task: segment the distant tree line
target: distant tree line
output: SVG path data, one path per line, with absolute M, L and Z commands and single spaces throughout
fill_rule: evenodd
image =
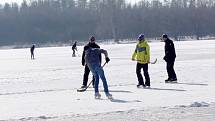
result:
M 135 4 L 126 3 L 125 0 L 32 0 L 28 1 L 24 0 L 21 5 L 15 3 L 0 5 L 0 45 L 9 45 L 29 43 L 39 43 L 43 44 L 60 42 L 65 43 L 69 40 L 87 40 L 90 35 L 95 35 L 99 39 L 116 39 L 114 40 L 129 38 L 135 38 L 138 34 L 143 33 L 148 37 L 157 37 L 165 33 L 177 38 L 181 36 L 196 36 L 197 38 L 208 35 L 215 35 L 215 0 L 165 0 L 162 2 L 159 0 L 155 0 L 151 1 L 143 0 Z

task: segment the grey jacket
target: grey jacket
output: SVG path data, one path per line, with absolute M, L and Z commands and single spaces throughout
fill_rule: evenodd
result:
M 89 49 L 85 50 L 85 60 L 87 65 L 90 69 L 94 66 L 101 66 L 100 56 L 102 52 L 105 56 L 105 58 L 108 57 L 108 54 L 106 50 L 97 48 L 87 48 Z

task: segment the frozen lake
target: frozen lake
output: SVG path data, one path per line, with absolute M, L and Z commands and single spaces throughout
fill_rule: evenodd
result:
M 72 52 L 71 47 L 61 47 L 39 48 L 35 48 L 35 60 L 30 60 L 30 49 L 20 49 L 0 50 L 0 120 L 19 119 L 23 118 L 27 120 L 29 117 L 42 118 L 48 117 L 64 120 L 60 117 L 99 114 L 109 112 L 123 112 L 131 110 L 138 110 L 142 108 L 156 108 L 182 106 L 190 106 L 198 101 L 202 104 L 210 105 L 215 103 L 215 83 L 214 79 L 215 75 L 215 41 L 204 40 L 206 41 L 191 41 L 175 42 L 175 46 L 177 55 L 175 66 L 179 84 L 165 84 L 164 81 L 167 77 L 166 68 L 166 64 L 162 59 L 164 55 L 164 43 L 157 42 L 155 43 L 150 43 L 151 51 L 151 60 L 158 59 L 157 63 L 149 66 L 149 72 L 151 80 L 151 89 L 136 89 L 137 80 L 135 70 L 136 62 L 131 61 L 131 56 L 135 48 L 136 44 L 124 44 L 102 45 L 100 47 L 108 51 L 111 61 L 104 68 L 111 93 L 112 93 L 115 100 L 111 101 L 106 99 L 102 91 L 102 100 L 95 100 L 93 88 L 89 89 L 85 92 L 78 93 L 76 90 L 81 86 L 84 68 L 81 64 L 82 47 L 78 46 L 79 57 L 72 57 Z M 101 82 L 100 84 L 100 89 L 102 90 Z M 215 108 L 212 109 L 215 113 Z

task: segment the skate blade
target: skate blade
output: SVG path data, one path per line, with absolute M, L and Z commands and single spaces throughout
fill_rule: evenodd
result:
M 80 88 L 82 89 L 77 89 L 77 92 L 82 92 L 86 91 L 85 87 L 84 89 Z
M 176 81 L 169 81 L 164 83 L 170 83 L 171 84 L 172 83 L 173 84 L 178 82 Z
M 114 100 L 113 97 L 108 97 L 109 100 Z
M 100 100 L 102 98 L 100 97 L 95 97 L 95 99 Z
M 151 87 L 150 86 L 146 86 L 146 87 L 143 88 L 145 89 L 151 89 Z
M 141 89 L 146 87 L 145 86 L 141 86 L 143 85 L 136 87 Z

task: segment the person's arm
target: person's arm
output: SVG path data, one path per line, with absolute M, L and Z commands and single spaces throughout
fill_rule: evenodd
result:
M 135 49 L 135 50 L 132 56 L 132 60 L 135 61 L 137 53 L 137 45 Z
M 166 55 L 166 59 L 167 61 L 171 61 L 175 59 L 176 57 L 175 48 L 173 42 L 171 42 L 170 44 L 169 42 L 169 47 Z
M 108 63 L 110 60 L 108 56 L 108 54 L 106 50 L 102 49 L 100 49 L 100 53 L 103 53 L 105 56 L 106 63 Z
M 146 57 L 148 64 L 150 61 L 150 47 L 147 43 L 146 50 Z
M 166 42 L 165 47 L 165 56 L 163 58 L 166 62 L 168 59 L 169 51 L 168 47 L 169 48 Z
M 174 58 L 176 57 L 176 53 L 174 43 L 172 41 L 172 50 Z
M 102 52 L 105 56 L 105 58 L 109 56 L 108 55 L 107 51 L 103 49 L 99 49 L 101 54 Z
M 82 65 L 85 66 L 85 46 L 82 54 Z
M 95 43 L 95 48 L 100 48 L 100 46 L 99 45 Z
M 169 42 L 169 44 L 168 42 L 165 48 L 165 55 L 164 60 L 167 61 L 171 60 L 171 59 L 173 55 L 173 45 L 174 47 L 173 43 Z
M 101 64 L 102 62 L 102 55 L 100 53 L 99 58 Z M 95 48 L 99 48 L 100 50 L 100 46 L 99 45 L 95 43 Z

